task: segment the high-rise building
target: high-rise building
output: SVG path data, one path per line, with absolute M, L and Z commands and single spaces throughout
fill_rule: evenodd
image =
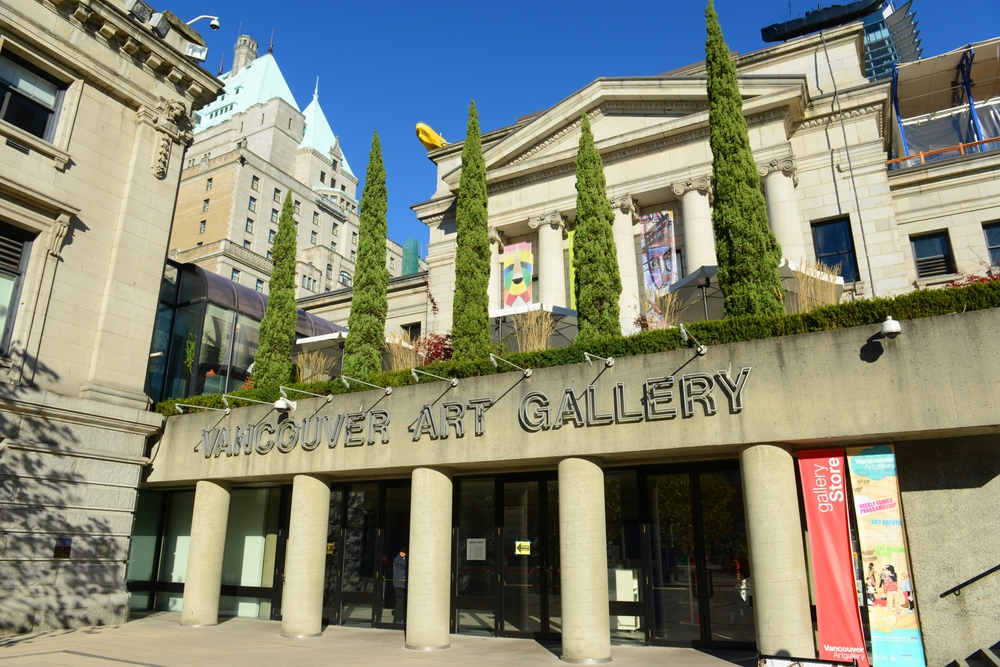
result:
M 194 264 L 266 294 L 271 270 L 271 250 L 285 196 L 291 191 L 298 231 L 297 294 L 299 298 L 352 286 L 359 237 L 358 182 L 319 102 L 319 80 L 310 103 L 301 112 L 272 53 L 258 56 L 258 44 L 251 36 L 241 35 L 237 40 L 232 69 L 219 77 L 227 85 L 223 94 L 196 117 L 194 137 L 182 175 L 170 243 L 170 256 L 175 260 Z M 386 266 L 392 276 L 402 275 L 402 246 L 388 240 Z
M 894 66 L 902 62 L 917 60 L 923 52 L 917 26 L 916 13 L 911 11 L 912 0 L 908 1 L 896 10 L 893 2 L 888 2 L 882 10 L 865 17 L 865 74 L 872 81 L 890 78 Z

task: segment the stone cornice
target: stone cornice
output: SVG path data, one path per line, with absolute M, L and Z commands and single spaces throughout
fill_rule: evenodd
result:
M 883 125 L 884 104 L 871 104 L 843 110 L 843 114 L 835 112 L 809 118 L 799 122 L 794 123 L 792 128 L 793 133 L 803 130 L 807 130 L 838 122 L 842 117 L 846 120 L 852 119 L 874 114 L 877 115 L 877 119 L 881 134 Z

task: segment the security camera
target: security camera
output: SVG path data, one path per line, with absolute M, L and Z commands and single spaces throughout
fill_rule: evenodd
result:
M 888 316 L 881 326 L 881 332 L 884 337 L 891 340 L 895 339 L 901 332 L 901 326 L 899 322 L 895 320 L 890 316 Z
M 220 24 L 219 20 L 216 18 L 210 21 L 210 28 L 213 30 L 219 30 L 220 28 Z

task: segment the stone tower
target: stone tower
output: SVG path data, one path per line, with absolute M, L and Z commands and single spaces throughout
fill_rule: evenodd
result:
M 248 35 L 239 35 L 234 50 L 235 51 L 233 65 L 231 71 L 231 75 L 236 75 L 242 68 L 256 59 L 258 52 L 258 44 L 253 38 Z

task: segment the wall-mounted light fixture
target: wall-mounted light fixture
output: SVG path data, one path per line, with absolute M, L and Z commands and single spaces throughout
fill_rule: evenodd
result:
M 305 395 L 322 398 L 325 398 L 327 403 L 333 402 L 333 394 L 322 395 L 290 387 L 279 386 L 279 390 L 282 396 L 286 399 L 288 399 L 286 391 L 289 391 Z
M 348 381 L 355 382 L 376 389 L 383 390 L 387 396 L 392 394 L 392 387 L 381 387 L 349 376 L 341 375 L 340 379 L 345 388 L 350 388 L 350 385 Z
M 881 333 L 883 337 L 892 340 L 901 334 L 901 326 L 899 322 L 895 320 L 890 316 L 888 316 L 881 326 Z
M 489 356 L 493 366 L 498 369 L 497 361 L 501 361 L 510 366 L 522 372 L 525 378 L 531 377 L 533 371 L 529 368 L 523 368 L 503 358 L 491 353 Z
M 679 326 L 682 339 L 685 342 L 692 342 L 697 346 L 696 351 L 699 356 L 704 356 L 707 352 L 707 346 L 700 344 L 690 332 L 686 328 L 683 323 Z
M 254 399 L 228 394 L 223 394 L 222 399 L 227 408 L 230 408 L 229 403 L 227 399 L 231 399 L 239 401 L 242 401 L 275 407 L 271 402 Z
M 585 359 L 590 366 L 593 366 L 593 359 L 597 359 L 603 361 L 606 367 L 610 368 L 614 365 L 615 361 L 613 357 L 605 358 L 586 352 L 584 352 Z
M 183 408 L 213 411 L 221 411 L 228 415 L 231 413 L 231 409 L 227 405 L 226 409 L 195 405 L 191 404 L 175 403 L 174 406 L 180 414 L 184 414 Z
M 459 382 L 457 378 L 447 378 L 420 370 L 415 369 L 411 369 L 411 374 L 415 382 L 419 383 L 420 381 L 418 374 L 428 376 L 443 381 L 449 382 L 452 387 L 457 387 Z

